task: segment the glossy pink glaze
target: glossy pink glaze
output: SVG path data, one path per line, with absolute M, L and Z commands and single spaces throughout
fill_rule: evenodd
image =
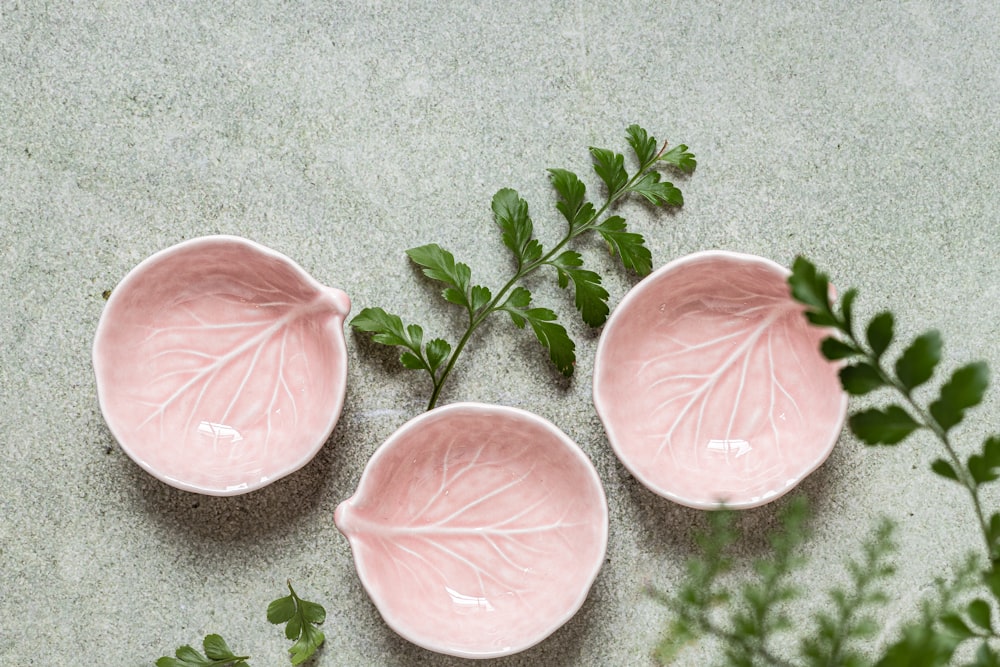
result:
M 631 290 L 611 316 L 600 338 L 594 372 L 594 402 L 616 454 L 639 481 L 660 495 L 694 508 L 711 508 L 723 503 L 738 509 L 762 505 L 786 493 L 827 458 L 842 429 L 847 402 L 837 376 L 837 368 L 819 353 L 819 343 L 829 332 L 810 326 L 788 290 L 786 269 L 764 258 L 711 250 L 680 258 L 656 271 Z
M 360 579 L 388 625 L 405 638 L 430 650 L 470 658 L 498 657 L 534 646 L 568 620 L 582 605 L 605 557 L 608 531 L 607 503 L 600 481 L 588 458 L 564 433 L 540 417 L 512 408 L 461 402 L 433 410 L 406 423 L 377 450 L 365 469 L 356 494 L 336 508 L 335 523 L 350 541 Z
M 154 476 L 178 488 L 213 495 L 233 495 L 254 490 L 305 465 L 326 441 L 339 416 L 345 395 L 346 363 L 343 323 L 351 304 L 344 292 L 322 286 L 287 257 L 243 238 L 213 235 L 188 241 L 154 254 L 132 270 L 112 292 L 98 325 L 93 354 L 100 404 L 111 431 L 129 456 Z

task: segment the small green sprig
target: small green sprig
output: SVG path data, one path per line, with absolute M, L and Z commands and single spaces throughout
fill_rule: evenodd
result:
M 852 309 L 856 293 L 854 289 L 846 291 L 838 308 L 831 302 L 829 278 L 801 256 L 794 263 L 789 281 L 793 296 L 807 307 L 806 316 L 814 325 L 833 328 L 838 334 L 822 340 L 821 351 L 828 359 L 847 362 L 839 372 L 842 386 L 851 395 L 863 395 L 881 388 L 893 389 L 903 401 L 880 408 L 872 408 L 852 414 L 849 419 L 850 430 L 868 445 L 896 445 L 918 429 L 927 429 L 940 443 L 946 456 L 935 460 L 930 467 L 934 473 L 962 485 L 970 495 L 989 559 L 993 562 L 1000 554 L 1000 513 L 995 513 L 987 520 L 983 510 L 979 487 L 1000 477 L 1000 437 L 994 436 L 986 439 L 979 454 L 973 455 L 963 462 L 948 433 L 964 419 L 966 411 L 981 402 L 989 381 L 989 371 L 985 362 L 976 362 L 960 367 L 941 385 L 937 397 L 926 406 L 917 401 L 913 391 L 929 381 L 940 361 L 943 344 L 939 333 L 933 329 L 915 337 L 890 367 L 885 356 L 894 339 L 894 319 L 891 313 L 883 312 L 872 318 L 861 337 L 856 329 Z
M 221 636 L 217 634 L 208 634 L 203 641 L 204 655 L 189 645 L 179 647 L 175 652 L 175 657 L 164 656 L 155 661 L 156 667 L 248 667 L 249 656 L 239 656 L 235 655 Z
M 709 529 L 697 537 L 700 553 L 688 561 L 686 578 L 671 595 L 654 589 L 652 595 L 673 612 L 673 619 L 654 655 L 661 664 L 673 664 L 686 646 L 701 636 L 712 636 L 721 642 L 727 666 L 818 667 L 859 667 L 866 664 L 857 646 L 858 641 L 872 635 L 875 625 L 870 611 L 888 601 L 881 584 L 894 572 L 889 559 L 895 549 L 892 524 L 884 520 L 862 545 L 862 557 L 847 563 L 850 587 L 836 587 L 829 591 L 833 612 L 822 612 L 815 617 L 816 628 L 800 641 L 801 661 L 783 657 L 774 647 L 777 636 L 795 629 L 787 609 L 801 594 L 789 579 L 804 562 L 797 554 L 808 535 L 806 528 L 808 509 L 804 498 L 798 497 L 779 513 L 780 529 L 770 536 L 771 555 L 754 562 L 754 578 L 735 592 L 727 585 L 726 577 L 735 567 L 728 553 L 740 536 L 734 527 L 733 511 L 723 510 L 710 512 Z M 728 613 L 719 611 L 724 604 Z
M 299 665 L 312 656 L 325 641 L 324 634 L 315 626 L 324 622 L 326 617 L 326 610 L 319 604 L 301 599 L 294 590 L 289 579 L 287 583 L 289 595 L 276 599 L 269 604 L 267 610 L 267 620 L 273 624 L 286 624 L 285 634 L 288 639 L 295 642 L 289 650 L 292 665 Z
M 832 301 L 829 278 L 803 257 L 795 260 L 789 282 L 793 297 L 806 306 L 805 315 L 813 325 L 832 328 L 836 334 L 821 341 L 821 352 L 829 359 L 845 363 L 839 372 L 842 386 L 851 395 L 864 395 L 883 388 L 894 392 L 901 401 L 853 413 L 849 419 L 850 430 L 868 445 L 897 445 L 916 431 L 928 431 L 939 443 L 945 455 L 931 462 L 932 472 L 963 487 L 970 497 L 975 518 L 981 532 L 989 565 L 980 575 L 980 591 L 993 597 L 989 602 L 983 594 L 962 607 L 943 608 L 906 627 L 901 638 L 889 648 L 875 667 L 948 664 L 958 645 L 970 639 L 982 642 L 970 667 L 1000 666 L 1000 659 L 989 641 L 1000 637 L 993 625 L 992 609 L 1000 602 L 1000 512 L 993 512 L 987 520 L 981 492 L 984 486 L 1000 478 L 1000 436 L 986 437 L 979 452 L 963 459 L 949 432 L 964 420 L 967 411 L 981 403 L 989 383 L 989 371 L 985 362 L 975 362 L 959 367 L 938 388 L 936 397 L 926 405 L 918 401 L 913 391 L 929 382 L 941 360 L 942 340 L 937 330 L 925 331 L 910 342 L 890 366 L 885 356 L 894 340 L 894 316 L 886 311 L 873 316 L 861 334 L 852 316 L 856 290 L 845 291 L 838 308 Z
M 534 237 L 534 226 L 527 203 L 512 188 L 498 191 L 492 201 L 492 213 L 501 233 L 502 241 L 514 257 L 514 275 L 497 291 L 473 282 L 470 266 L 456 260 L 453 254 L 436 244 L 424 245 L 405 251 L 412 262 L 421 267 L 425 276 L 444 285 L 441 297 L 465 311 L 466 329 L 455 345 L 440 337 L 424 342 L 424 329 L 418 324 L 405 324 L 400 317 L 375 306 L 364 309 L 350 321 L 356 329 L 372 333 L 374 342 L 404 348 L 399 361 L 405 368 L 427 372 L 433 386 L 427 409 L 433 408 L 461 353 L 476 330 L 494 313 L 505 312 L 517 328 L 530 327 L 558 370 L 569 377 L 575 368 L 575 345 L 551 309 L 534 306 L 531 292 L 521 283 L 529 275 L 545 266 L 554 272 L 560 288 L 573 287 L 575 305 L 585 323 L 595 327 L 603 325 L 609 315 L 609 295 L 597 273 L 583 267 L 583 256 L 567 245 L 585 235 L 597 233 L 627 269 L 643 276 L 652 270 L 652 259 L 642 235 L 629 231 L 625 219 L 609 213 L 614 205 L 628 195 L 637 195 L 658 206 L 682 206 L 682 191 L 664 179 L 656 168 L 662 163 L 687 174 L 696 168 L 696 160 L 683 143 L 668 150 L 636 124 L 627 128 L 627 139 L 638 167 L 634 173 L 627 172 L 624 155 L 607 149 L 590 147 L 594 170 L 605 186 L 605 199 L 598 208 L 587 199 L 585 183 L 575 174 L 563 169 L 549 169 L 550 181 L 558 197 L 556 208 L 566 221 L 565 235 L 548 250 Z
M 984 541 L 987 567 L 974 554 L 951 581 L 937 580 L 937 598 L 924 603 L 918 618 L 904 625 L 898 638 L 873 659 L 856 644 L 876 632 L 869 609 L 887 602 L 879 583 L 894 572 L 887 558 L 894 548 L 891 523 L 883 521 L 863 548 L 863 557 L 847 563 L 852 587 L 830 591 L 831 609 L 815 614 L 816 628 L 800 645 L 801 662 L 777 655 L 768 648 L 768 638 L 785 626 L 752 622 L 757 609 L 767 609 L 776 602 L 763 594 L 768 586 L 781 587 L 768 579 L 769 570 L 758 570 L 758 583 L 749 585 L 739 601 L 716 579 L 729 570 L 718 554 L 735 540 L 730 526 L 715 521 L 708 537 L 702 539 L 703 553 L 689 564 L 688 579 L 674 596 L 658 596 L 674 613 L 668 637 L 656 653 L 663 663 L 670 662 L 677 654 L 678 641 L 690 641 L 706 633 L 721 641 L 729 663 L 735 665 L 878 667 L 943 667 L 950 664 L 961 644 L 976 641 L 974 656 L 963 667 L 1000 667 L 1000 653 L 995 649 L 1000 637 L 995 611 L 1000 605 L 1000 511 L 985 517 L 982 488 L 1000 478 L 1000 436 L 987 437 L 980 450 L 963 458 L 950 433 L 983 398 L 989 379 L 987 364 L 978 361 L 958 368 L 944 381 L 926 404 L 918 399 L 916 390 L 931 381 L 940 362 L 943 344 L 938 331 L 928 331 L 912 339 L 892 362 L 887 357 L 895 339 L 894 318 L 890 312 L 877 313 L 864 327 L 854 320 L 855 289 L 845 291 L 838 304 L 833 301 L 828 277 L 805 258 L 795 260 L 789 280 L 792 296 L 806 306 L 805 315 L 812 324 L 832 330 L 820 345 L 824 357 L 842 364 L 838 377 L 848 394 L 865 395 L 880 389 L 896 394 L 897 401 L 852 413 L 848 421 L 850 429 L 865 444 L 895 446 L 916 432 L 926 432 L 939 442 L 944 455 L 931 463 L 932 472 L 961 486 L 971 498 L 972 509 Z M 744 606 L 731 612 L 728 624 L 719 624 L 720 612 L 712 607 L 722 602 Z M 795 539 L 796 526 L 784 519 L 783 539 Z M 782 572 L 788 564 L 776 559 Z

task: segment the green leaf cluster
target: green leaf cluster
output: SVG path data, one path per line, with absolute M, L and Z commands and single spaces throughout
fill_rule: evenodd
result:
M 706 634 L 720 640 L 730 665 L 890 667 L 941 667 L 951 665 L 964 643 L 973 659 L 963 667 L 999 667 L 997 612 L 1000 607 L 1000 512 L 984 512 L 982 488 L 1000 478 L 1000 436 L 990 436 L 967 457 L 952 440 L 952 432 L 983 399 L 990 377 L 985 362 L 966 363 L 933 384 L 942 362 L 943 343 L 939 331 L 929 330 L 908 341 L 897 341 L 894 314 L 882 311 L 865 323 L 856 321 L 853 306 L 858 293 L 849 288 L 836 303 L 827 276 L 801 256 L 794 262 L 788 284 L 793 298 L 804 305 L 807 321 L 828 331 L 819 348 L 826 358 L 840 364 L 839 377 L 844 390 L 851 395 L 891 396 L 880 404 L 853 413 L 848 420 L 850 430 L 868 446 L 896 446 L 918 431 L 937 441 L 943 456 L 932 460 L 931 472 L 965 489 L 983 537 L 987 565 L 973 555 L 952 581 L 937 580 L 937 599 L 925 601 L 918 617 L 905 624 L 898 636 L 873 659 L 862 643 L 877 634 L 871 610 L 888 602 L 880 583 L 892 575 L 892 524 L 883 521 L 862 548 L 862 556 L 846 563 L 851 586 L 830 591 L 830 606 L 814 615 L 815 629 L 801 641 L 798 660 L 771 651 L 771 638 L 789 628 L 781 614 L 773 615 L 772 607 L 793 597 L 783 578 L 795 563 L 783 556 L 782 545 L 796 541 L 801 526 L 785 517 L 775 548 L 774 566 L 757 569 L 757 580 L 743 588 L 741 597 L 718 581 L 730 566 L 717 566 L 719 552 L 735 540 L 729 526 L 715 523 L 701 554 L 689 564 L 687 580 L 676 595 L 657 595 L 673 612 L 668 637 L 656 651 L 664 665 L 674 660 L 683 644 Z M 729 608 L 729 622 L 719 624 L 721 602 Z
M 790 611 L 799 599 L 801 591 L 791 583 L 791 577 L 804 561 L 798 554 L 807 536 L 808 507 L 801 496 L 788 504 L 779 515 L 780 529 L 771 534 L 771 554 L 753 563 L 753 578 L 741 587 L 734 589 L 727 579 L 735 567 L 729 552 L 741 536 L 734 526 L 734 515 L 730 510 L 711 511 L 708 529 L 697 537 L 700 552 L 688 561 L 686 578 L 671 595 L 652 588 L 652 595 L 673 612 L 672 620 L 654 655 L 660 664 L 669 665 L 678 661 L 687 645 L 702 636 L 711 636 L 721 641 L 726 666 L 776 665 L 780 667 L 795 665 L 857 667 L 868 664 L 858 643 L 873 636 L 876 628 L 871 611 L 888 602 L 882 583 L 894 573 L 890 560 L 895 548 L 892 523 L 883 521 L 862 545 L 862 557 L 847 564 L 850 585 L 829 590 L 832 611 L 819 613 L 815 619 L 815 628 L 805 633 L 799 643 L 800 662 L 779 655 L 775 648 L 780 637 L 796 629 Z
M 987 640 L 997 638 L 992 625 L 992 607 L 1000 603 L 1000 513 L 995 512 L 986 519 L 980 488 L 1000 477 L 1000 436 L 987 437 L 979 451 L 963 459 L 950 437 L 951 430 L 963 421 L 969 409 L 981 404 L 990 379 L 987 364 L 977 361 L 957 368 L 941 383 L 930 403 L 921 402 L 914 391 L 932 381 L 942 359 L 943 343 L 939 332 L 931 329 L 900 345 L 902 349 L 892 364 L 886 358 L 896 340 L 894 316 L 889 312 L 878 313 L 863 327 L 856 323 L 852 312 L 856 291 L 847 290 L 837 306 L 832 300 L 828 277 L 802 256 L 793 265 L 789 283 L 793 297 L 806 306 L 805 316 L 815 325 L 831 328 L 831 335 L 822 341 L 820 350 L 828 359 L 844 363 L 839 372 L 842 386 L 851 395 L 863 395 L 882 389 L 894 394 L 898 400 L 853 413 L 848 420 L 851 431 L 868 445 L 897 445 L 919 429 L 929 432 L 939 443 L 945 455 L 931 462 L 932 473 L 963 486 L 971 498 L 974 515 L 983 535 L 990 568 L 979 574 L 993 601 L 978 596 L 963 608 L 942 608 L 905 629 L 901 638 L 887 649 L 878 666 L 948 664 L 958 645 L 967 640 L 983 640 L 972 665 L 994 665 L 997 655 Z
M 558 371 L 570 377 L 576 368 L 575 345 L 554 310 L 533 305 L 533 296 L 524 282 L 529 275 L 541 269 L 552 271 L 560 288 L 573 290 L 574 304 L 584 322 L 593 327 L 603 326 L 610 312 L 608 292 L 599 273 L 585 267 L 584 255 L 567 246 L 583 235 L 596 234 L 604 240 L 610 253 L 619 258 L 624 269 L 646 276 L 652 269 L 652 257 L 641 234 L 630 231 L 624 218 L 610 213 L 616 202 L 632 194 L 658 206 L 680 207 L 684 200 L 680 191 L 657 170 L 661 164 L 682 174 L 694 171 L 697 162 L 684 144 L 666 150 L 642 128 L 634 124 L 625 131 L 636 169 L 630 172 L 625 155 L 606 148 L 590 147 L 593 168 L 604 187 L 603 203 L 598 206 L 588 198 L 586 184 L 574 173 L 564 169 L 549 169 L 549 178 L 557 198 L 555 206 L 567 224 L 561 239 L 547 248 L 536 238 L 528 203 L 513 189 L 503 188 L 493 196 L 491 208 L 502 242 L 513 257 L 514 273 L 498 290 L 473 283 L 470 266 L 456 260 L 453 254 L 435 243 L 410 249 L 405 252 L 429 279 L 443 284 L 442 299 L 463 309 L 467 320 L 466 330 L 454 345 L 441 337 L 424 342 L 423 327 L 404 323 L 400 317 L 377 307 L 364 308 L 350 323 L 358 330 L 371 333 L 374 343 L 404 348 L 399 359 L 404 368 L 427 372 L 432 385 L 428 409 L 433 408 L 458 358 L 475 331 L 494 313 L 505 312 L 518 329 L 528 325 Z
M 208 634 L 203 641 L 204 655 L 189 645 L 179 647 L 175 652 L 175 657 L 164 656 L 156 660 L 155 667 L 248 667 L 249 656 L 239 656 L 235 655 L 221 636 L 217 634 Z
M 289 650 L 292 665 L 299 665 L 312 656 L 325 641 L 324 634 L 315 626 L 324 622 L 326 617 L 326 610 L 319 604 L 301 599 L 288 581 L 289 595 L 271 601 L 267 609 L 267 620 L 273 624 L 285 624 L 286 638 L 295 642 Z

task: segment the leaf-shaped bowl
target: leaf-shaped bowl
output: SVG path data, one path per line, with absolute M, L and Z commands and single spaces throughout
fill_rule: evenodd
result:
M 468 658 L 489 658 L 515 653 L 540 642 L 567 621 L 581 606 L 603 562 L 607 544 L 608 512 L 603 488 L 591 462 L 574 442 L 551 423 L 522 409 L 460 402 L 426 412 L 403 425 L 375 453 L 363 472 L 357 492 L 336 509 L 335 524 L 350 542 L 360 580 L 388 625 L 407 640 L 433 651 Z
M 208 236 L 187 241 L 158 252 L 137 265 L 112 292 L 98 325 L 93 350 L 99 403 L 111 431 L 126 453 L 140 466 L 159 479 L 180 489 L 212 495 L 233 495 L 252 491 L 302 467 L 316 454 L 330 434 L 342 409 L 346 384 L 346 349 L 342 325 L 351 305 L 345 292 L 321 285 L 288 257 L 253 242 L 234 236 Z
M 839 437 L 848 401 L 840 386 L 835 365 L 828 362 L 819 351 L 820 340 L 830 332 L 810 326 L 790 294 L 787 269 L 762 257 L 721 251 L 705 251 L 682 257 L 665 265 L 633 288 L 621 301 L 606 324 L 598 344 L 593 383 L 593 400 L 616 455 L 638 480 L 657 494 L 693 508 L 710 509 L 723 503 L 732 508 L 750 508 L 782 496 L 825 461 Z

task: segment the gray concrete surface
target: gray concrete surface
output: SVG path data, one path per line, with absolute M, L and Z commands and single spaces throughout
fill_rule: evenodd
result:
M 422 378 L 396 370 L 390 355 L 348 331 L 349 392 L 342 420 L 321 453 L 304 470 L 251 495 L 221 499 L 175 491 L 142 472 L 115 444 L 98 409 L 89 351 L 106 290 L 152 251 L 208 232 L 243 235 L 290 255 L 321 281 L 349 291 L 356 309 L 379 304 L 454 339 L 454 319 L 407 262 L 402 250 L 429 241 L 447 245 L 487 284 L 500 284 L 510 267 L 489 216 L 490 197 L 499 187 L 515 187 L 529 200 L 543 240 L 559 233 L 545 168 L 572 168 L 597 189 L 586 146 L 624 147 L 624 127 L 633 122 L 698 154 L 695 175 L 677 180 L 687 199 L 682 211 L 664 215 L 631 203 L 622 212 L 647 239 L 657 264 L 698 249 L 721 248 L 764 255 L 787 265 L 802 252 L 830 272 L 837 286 L 858 286 L 862 316 L 891 307 L 905 337 L 932 326 L 942 330 L 949 365 L 979 358 L 1000 365 L 1000 45 L 1000 5 L 991 0 L 836 3 L 533 2 L 61 2 L 0 0 L 0 440 L 0 665 L 148 665 L 175 647 L 218 631 L 259 665 L 284 665 L 286 641 L 263 615 L 290 576 L 302 594 L 326 604 L 328 643 L 315 665 L 453 665 L 462 663 L 412 646 L 385 627 L 357 581 L 347 544 L 331 523 L 334 507 L 353 492 L 366 459 L 395 428 L 422 409 L 427 390 Z M 574 318 L 570 299 L 542 280 L 535 297 L 559 310 L 580 345 L 575 380 L 561 382 L 531 340 L 499 323 L 479 335 L 443 398 L 524 406 L 560 425 L 593 459 L 608 491 L 612 522 L 608 561 L 581 612 L 550 639 L 502 665 L 645 665 L 667 617 L 643 592 L 648 582 L 668 589 L 677 581 L 703 515 L 657 498 L 635 482 L 612 454 L 588 397 L 596 336 Z M 817 514 L 801 584 L 815 602 L 876 517 L 885 513 L 901 522 L 899 569 L 881 637 L 887 640 L 937 576 L 978 545 L 965 498 L 925 469 L 937 453 L 928 439 L 873 452 L 845 434 L 829 461 L 802 485 Z M 996 392 L 957 435 L 963 447 L 1000 427 Z M 633 284 L 595 246 L 584 248 L 590 263 L 607 276 L 613 303 Z M 743 515 L 753 536 L 739 554 L 753 557 L 779 503 Z M 693 647 L 686 664 L 705 665 L 713 647 Z

